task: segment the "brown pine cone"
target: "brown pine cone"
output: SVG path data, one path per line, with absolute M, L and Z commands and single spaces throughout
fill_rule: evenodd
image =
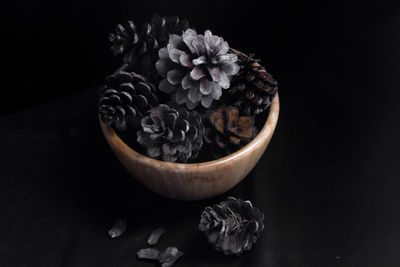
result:
M 278 82 L 273 78 L 259 62 L 260 60 L 254 58 L 253 54 L 248 55 L 233 49 L 230 50 L 238 56 L 238 63 L 240 67 L 240 71 L 239 72 L 232 81 L 232 85 L 229 92 L 235 99 L 238 99 L 235 104 L 243 114 L 250 116 L 253 115 L 257 115 L 265 111 L 270 105 L 278 89 Z
M 212 145 L 216 145 L 217 149 L 212 152 L 218 157 L 229 154 L 250 142 L 258 133 L 253 116 L 240 116 L 239 107 L 222 105 L 209 115 L 209 127 L 205 130 L 204 137 L 205 142 Z

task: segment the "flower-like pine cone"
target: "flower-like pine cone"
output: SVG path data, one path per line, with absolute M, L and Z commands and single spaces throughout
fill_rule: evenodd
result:
M 155 86 L 147 81 L 144 77 L 135 73 L 129 73 L 124 71 L 120 71 L 106 78 L 105 85 L 100 91 L 99 106 L 99 113 L 101 118 L 104 123 L 110 126 L 114 126 L 120 130 L 125 130 L 129 121 L 138 123 L 143 116 L 144 113 L 158 104 L 158 99 L 155 90 Z
M 174 34 L 170 35 L 168 45 L 159 50 L 159 59 L 156 64 L 156 68 L 159 74 L 164 78 L 159 85 L 159 89 L 168 94 L 173 94 L 175 102 L 180 104 L 186 104 L 187 109 L 193 109 L 200 104 L 204 107 L 209 108 L 213 102 L 221 97 L 222 89 L 226 89 L 230 87 L 230 83 L 231 77 L 239 71 L 239 66 L 236 64 L 237 56 L 229 51 L 229 44 L 222 38 L 214 35 L 208 30 L 202 35 L 191 29 L 187 29 L 182 36 Z
M 250 116 L 240 116 L 239 109 L 235 106 L 227 106 L 223 104 L 213 111 L 209 117 L 210 126 L 206 128 L 204 136 L 205 142 L 212 145 L 217 145 L 220 153 L 215 153 L 224 155 L 232 153 L 235 150 L 245 145 L 257 135 L 258 131 L 255 125 L 254 117 Z
M 145 23 L 139 31 L 133 22 L 129 21 L 125 26 L 118 24 L 114 33 L 109 34 L 109 40 L 112 42 L 111 49 L 114 55 L 124 55 L 124 62 L 134 69 L 147 77 L 154 78 L 150 76 L 156 72 L 154 65 L 158 57 L 158 52 L 159 48 L 167 45 L 169 36 L 171 34 L 177 34 L 181 35 L 185 30 L 189 28 L 189 22 L 185 19 L 182 20 L 175 16 L 171 17 L 160 17 L 158 14 L 154 14 L 150 23 Z
M 234 105 L 238 106 L 241 112 L 246 115 L 257 115 L 263 112 L 271 105 L 272 101 L 275 96 L 278 89 L 278 82 L 266 70 L 259 62 L 260 60 L 254 58 L 253 54 L 248 55 L 233 49 L 230 50 L 238 56 L 238 63 L 240 67 L 239 73 L 232 79 L 231 86 L 229 93 L 238 99 Z
M 205 208 L 201 215 L 201 219 L 199 225 L 199 230 L 205 233 L 209 242 L 213 245 L 215 249 L 222 252 L 227 255 L 233 254 L 235 255 L 239 255 L 245 250 L 250 250 L 256 242 L 264 228 L 263 219 L 264 221 L 264 214 L 260 211 L 258 207 L 253 207 L 251 201 L 245 201 L 232 197 L 228 197 L 227 200 L 215 205 Z
M 146 154 L 150 157 L 159 159 L 170 162 L 186 162 L 197 157 L 200 149 L 203 144 L 202 137 L 204 130 L 200 114 L 194 111 L 190 112 L 183 107 L 175 109 L 164 104 L 161 104 L 149 111 L 149 115 L 143 118 L 141 122 L 141 128 L 137 134 L 137 142 L 142 145 Z

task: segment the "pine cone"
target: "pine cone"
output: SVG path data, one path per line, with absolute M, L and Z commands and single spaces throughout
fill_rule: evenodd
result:
M 222 88 L 226 89 L 230 87 L 230 78 L 239 71 L 239 66 L 235 63 L 237 60 L 237 56 L 229 51 L 228 43 L 220 37 L 214 35 L 208 30 L 202 35 L 191 29 L 187 29 L 182 36 L 174 34 L 170 35 L 168 46 L 159 50 L 159 59 L 156 64 L 157 72 L 164 78 L 159 85 L 159 89 L 164 92 L 169 94 L 174 93 L 175 103 L 182 104 L 186 104 L 187 109 L 193 109 L 200 104 L 208 109 L 214 100 L 218 100 L 222 93 Z
M 182 20 L 175 16 L 171 17 L 161 17 L 156 14 L 154 14 L 150 23 L 144 24 L 140 31 L 136 27 L 132 21 L 128 21 L 127 26 L 118 25 L 115 32 L 109 35 L 109 39 L 112 44 L 111 48 L 115 56 L 116 55 L 124 54 L 124 62 L 147 77 L 152 78 L 151 75 L 157 73 L 155 69 L 154 64 L 158 58 L 158 52 L 159 48 L 167 45 L 169 34 L 182 34 L 184 30 L 188 29 L 189 27 L 188 21 L 184 19 Z
M 189 22 L 185 19 L 181 19 L 177 16 L 167 17 L 162 17 L 156 14 L 154 14 L 150 23 L 152 36 L 156 39 L 159 47 L 165 47 L 168 43 L 170 33 L 171 34 L 176 34 L 181 35 L 185 30 L 189 29 Z
M 247 55 L 238 51 L 231 49 L 238 57 L 238 63 L 240 67 L 240 71 L 232 80 L 232 85 L 229 92 L 234 98 L 238 99 L 235 104 L 243 114 L 250 116 L 259 114 L 265 111 L 270 106 L 278 88 L 278 82 L 266 71 L 264 67 L 259 64 L 259 60 L 254 58 L 254 54 Z
M 227 200 L 211 207 L 206 207 L 202 213 L 199 225 L 199 230 L 205 232 L 209 242 L 212 243 L 215 249 L 222 252 L 227 255 L 234 254 L 239 255 L 245 250 L 250 250 L 253 244 L 255 244 L 264 228 L 263 219 L 264 221 L 264 215 L 257 207 L 253 207 L 251 201 L 245 201 L 232 197 L 228 197 Z
M 137 140 L 144 148 L 147 155 L 152 158 L 162 159 L 163 161 L 174 162 L 186 162 L 197 157 L 199 151 L 203 144 L 202 139 L 204 132 L 204 127 L 201 120 L 201 116 L 195 111 L 189 112 L 184 108 L 181 107 L 177 110 L 166 105 L 161 104 L 149 111 L 149 115 L 143 118 L 141 122 L 141 128 L 138 132 Z
M 104 123 L 110 126 L 114 126 L 120 130 L 126 130 L 128 120 L 138 121 L 144 116 L 142 115 L 154 106 L 158 104 L 158 99 L 155 93 L 155 89 L 154 85 L 145 80 L 143 76 L 133 73 L 129 73 L 124 71 L 120 71 L 106 78 L 105 85 L 100 91 L 99 108 L 99 113 L 101 118 Z
M 214 154 L 219 154 L 223 155 L 230 154 L 235 150 L 245 145 L 255 137 L 258 132 L 255 124 L 254 118 L 250 116 L 239 116 L 239 109 L 235 106 L 228 106 L 222 105 L 215 111 L 213 111 L 209 117 L 210 126 L 205 131 L 204 138 L 205 142 L 212 145 L 216 144 L 221 153 L 214 151 Z
M 124 26 L 120 24 L 118 24 L 115 30 L 115 33 L 110 33 L 109 35 L 109 39 L 112 44 L 111 46 L 111 50 L 113 51 L 114 56 L 125 54 L 131 50 L 134 46 L 139 46 L 139 33 L 136 28 L 135 24 L 131 21 L 128 21 L 127 25 Z

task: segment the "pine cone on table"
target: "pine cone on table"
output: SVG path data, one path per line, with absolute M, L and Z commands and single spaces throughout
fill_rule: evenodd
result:
M 149 115 L 143 118 L 141 122 L 141 128 L 138 132 L 137 142 L 143 146 L 145 154 L 152 158 L 162 159 L 163 161 L 174 162 L 186 162 L 197 157 L 200 149 L 203 145 L 202 136 L 204 132 L 204 127 L 202 123 L 200 114 L 194 111 L 188 112 L 185 108 L 181 107 L 177 110 L 166 105 L 161 104 L 149 111 Z
M 161 17 L 156 14 L 154 14 L 150 23 L 145 23 L 139 31 L 132 21 L 128 21 L 127 25 L 118 24 L 115 33 L 109 34 L 109 39 L 112 44 L 111 49 L 115 55 L 124 55 L 124 62 L 146 77 L 151 78 L 157 73 L 154 66 L 155 61 L 158 59 L 158 52 L 159 48 L 167 45 L 168 39 L 170 34 L 182 34 L 184 30 L 189 29 L 189 22 L 185 19 L 182 20 L 175 16 L 171 17 Z
M 222 89 L 226 89 L 230 87 L 230 78 L 239 71 L 239 67 L 236 63 L 238 57 L 234 54 L 229 52 L 229 44 L 222 38 L 214 35 L 208 30 L 202 35 L 191 29 L 187 29 L 182 36 L 174 34 L 170 35 L 168 45 L 159 50 L 159 59 L 156 63 L 156 67 L 159 74 L 164 78 L 159 84 L 159 89 L 168 94 L 173 94 L 177 104 L 186 104 L 187 109 L 193 109 L 200 104 L 205 108 L 209 108 L 214 100 L 219 100 L 222 94 Z
M 256 242 L 264 228 L 263 219 L 264 221 L 264 215 L 257 207 L 253 207 L 251 201 L 245 201 L 232 197 L 228 197 L 227 200 L 215 205 L 205 208 L 201 215 L 201 219 L 199 225 L 199 230 L 205 233 L 209 242 L 213 245 L 215 249 L 222 252 L 227 255 L 233 254 L 235 255 L 239 255 L 245 250 L 250 250 Z
M 238 57 L 238 63 L 240 67 L 240 71 L 232 80 L 232 85 L 229 91 L 229 93 L 238 99 L 235 104 L 239 108 L 242 113 L 249 116 L 253 115 L 257 115 L 265 111 L 270 105 L 278 89 L 278 82 L 266 71 L 265 67 L 261 66 L 258 59 L 255 59 L 253 54 L 247 55 L 241 52 L 231 49 Z
M 210 126 L 206 128 L 204 135 L 204 139 L 206 143 L 217 146 L 220 150 L 213 152 L 219 156 L 230 154 L 235 150 L 245 145 L 257 135 L 258 131 L 255 125 L 254 117 L 250 116 L 240 116 L 239 109 L 235 106 L 231 106 L 221 105 L 217 110 L 213 111 L 209 117 Z
M 101 118 L 104 123 L 110 126 L 114 126 L 120 130 L 125 130 L 129 121 L 135 122 L 137 123 L 149 109 L 158 104 L 158 98 L 156 94 L 154 85 L 149 82 L 142 76 L 135 73 L 129 73 L 124 71 L 120 71 L 106 78 L 105 85 L 100 91 L 99 106 L 99 113 Z

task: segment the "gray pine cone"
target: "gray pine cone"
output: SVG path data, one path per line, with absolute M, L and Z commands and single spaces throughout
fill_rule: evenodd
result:
M 205 232 L 209 242 L 213 245 L 215 249 L 222 252 L 227 255 L 234 254 L 239 255 L 245 250 L 250 250 L 252 246 L 257 240 L 264 227 L 263 221 L 264 219 L 264 215 L 257 207 L 253 207 L 251 201 L 245 201 L 232 197 L 228 197 L 227 200 L 211 207 L 206 207 L 202 213 L 199 225 L 199 230 Z
M 118 24 L 115 30 L 115 33 L 110 33 L 109 35 L 109 39 L 112 44 L 111 45 L 111 49 L 114 55 L 115 56 L 123 54 L 125 54 L 130 51 L 133 47 L 141 45 L 139 43 L 139 37 L 140 33 L 137 30 L 135 25 L 132 21 L 128 21 L 127 25 Z
M 168 43 L 170 33 L 171 34 L 176 34 L 180 35 L 189 28 L 189 22 L 185 19 L 181 19 L 177 16 L 167 17 L 162 17 L 156 14 L 153 14 L 152 19 L 150 24 L 152 36 L 155 38 L 159 47 L 165 47 Z
M 158 58 L 158 51 L 160 47 L 166 46 L 168 42 L 168 38 L 170 34 L 177 34 L 181 35 L 183 31 L 189 28 L 189 22 L 185 19 L 180 20 L 178 16 L 168 17 L 161 17 L 156 14 L 154 14 L 150 23 L 145 23 L 139 31 L 132 21 L 128 21 L 127 25 L 118 24 L 115 33 L 109 34 L 109 40 L 112 42 L 111 49 L 114 55 L 124 55 L 124 62 L 128 64 L 136 70 L 147 77 L 151 76 L 152 73 L 156 73 L 154 66 L 155 63 Z
M 158 99 L 156 94 L 154 85 L 150 83 L 142 76 L 135 73 L 129 73 L 124 71 L 120 71 L 106 78 L 105 85 L 100 91 L 99 106 L 99 113 L 101 118 L 104 123 L 110 126 L 114 126 L 120 130 L 125 130 L 129 120 L 135 121 L 139 121 L 147 111 L 158 104 Z
M 239 71 L 239 67 L 236 63 L 237 57 L 234 53 L 230 53 L 228 43 L 222 38 L 214 35 L 208 30 L 202 35 L 191 29 L 187 29 L 182 36 L 174 34 L 170 35 L 168 45 L 159 50 L 159 59 L 156 64 L 156 68 L 159 74 L 164 78 L 159 84 L 159 89 L 164 92 L 169 94 L 173 93 L 176 103 L 181 104 L 186 104 L 187 109 L 193 109 L 200 104 L 206 108 L 210 107 L 214 100 L 219 100 L 222 93 L 222 88 L 226 89 L 230 87 L 230 78 Z
M 161 104 L 149 111 L 149 115 L 145 117 L 141 120 L 141 128 L 137 134 L 137 142 L 142 145 L 147 155 L 152 158 L 162 159 L 163 161 L 174 162 L 186 162 L 197 157 L 200 149 L 203 145 L 202 136 L 204 133 L 204 127 L 202 123 L 200 114 L 194 111 L 188 112 L 185 108 L 181 107 L 177 109 L 172 108 L 164 104 Z

